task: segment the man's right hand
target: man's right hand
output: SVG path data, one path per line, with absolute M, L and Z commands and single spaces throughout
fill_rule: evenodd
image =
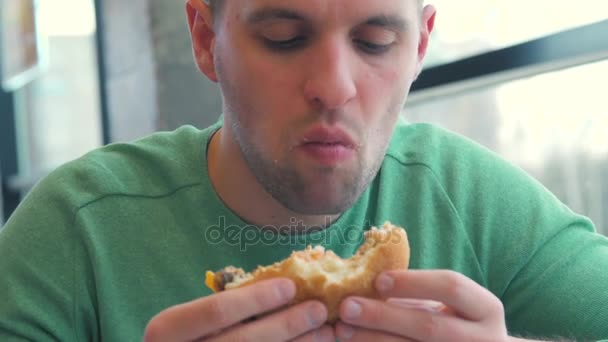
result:
M 327 308 L 319 301 L 310 301 L 282 308 L 293 299 L 296 289 L 292 280 L 276 278 L 241 288 L 223 292 L 171 307 L 159 313 L 149 322 L 144 335 L 144 342 L 167 341 L 283 341 L 291 340 L 302 341 L 335 341 L 332 328 L 325 324 L 327 317 Z M 250 321 L 255 316 L 256 320 Z

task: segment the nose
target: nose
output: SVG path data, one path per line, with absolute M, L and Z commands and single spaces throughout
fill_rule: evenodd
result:
M 357 89 L 352 66 L 355 61 L 352 52 L 346 44 L 332 40 L 328 40 L 318 44 L 318 49 L 313 49 L 314 57 L 309 61 L 310 71 L 304 86 L 304 92 L 306 97 L 309 101 L 317 104 L 328 110 L 333 110 L 341 108 L 357 95 Z

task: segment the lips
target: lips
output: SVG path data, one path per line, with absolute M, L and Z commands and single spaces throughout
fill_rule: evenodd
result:
M 357 145 L 347 132 L 339 128 L 315 127 L 306 132 L 296 150 L 303 153 L 309 158 L 319 165 L 332 167 L 351 159 L 356 155 Z
M 307 131 L 301 141 L 301 145 L 305 145 L 314 144 L 331 146 L 332 145 L 338 145 L 343 146 L 346 148 L 354 149 L 356 145 L 354 141 L 347 132 L 339 128 L 320 127 L 316 127 Z

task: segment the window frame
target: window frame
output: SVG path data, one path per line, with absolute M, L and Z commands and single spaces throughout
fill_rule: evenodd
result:
M 506 82 L 603 60 L 608 58 L 608 40 L 605 35 L 608 30 L 608 19 L 594 23 L 580 26 L 507 47 L 471 56 L 448 63 L 438 65 L 424 69 L 412 86 L 408 105 L 426 101 L 439 97 L 453 95 Z

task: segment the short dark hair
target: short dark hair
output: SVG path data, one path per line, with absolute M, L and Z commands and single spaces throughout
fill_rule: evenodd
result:
M 212 12 L 214 14 L 218 12 L 221 7 L 222 0 L 203 0 L 210 8 Z
M 221 9 L 223 2 L 223 0 L 201 0 L 203 1 L 209 6 L 211 10 L 214 15 L 218 13 Z M 424 0 L 417 0 L 420 9 L 422 9 L 422 6 L 424 2 Z

